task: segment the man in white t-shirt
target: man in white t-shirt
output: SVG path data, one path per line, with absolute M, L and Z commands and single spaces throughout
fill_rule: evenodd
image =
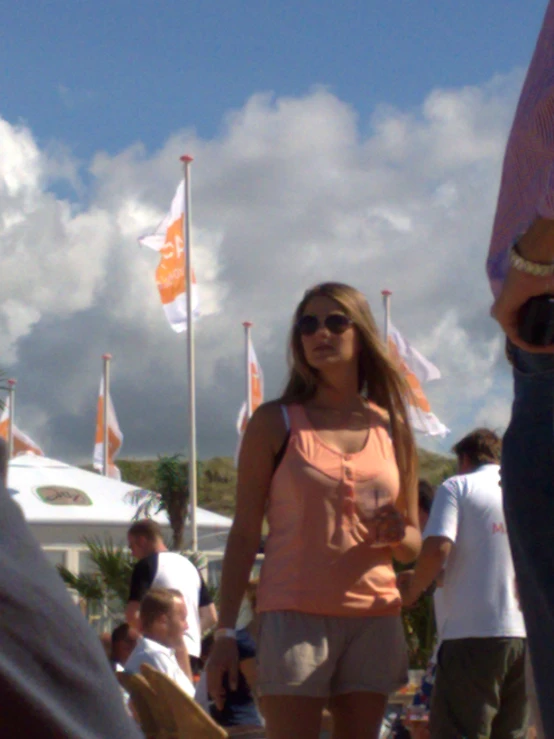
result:
M 460 474 L 445 481 L 437 490 L 425 532 L 422 552 L 412 575 L 401 580 L 403 602 L 408 606 L 414 603 L 439 575 L 444 567 L 442 644 L 439 653 L 431 710 L 431 739 L 478 739 L 482 737 L 518 739 L 525 736 L 528 714 L 525 686 L 525 625 L 517 603 L 514 571 L 503 512 L 499 462 L 502 442 L 495 433 L 487 429 L 476 429 L 454 446 Z
M 140 617 L 142 636 L 125 664 L 125 671 L 132 674 L 139 673 L 142 664 L 148 664 L 169 677 L 183 689 L 189 696 L 194 697 L 195 691 L 192 680 L 192 674 L 183 638 L 187 625 L 187 611 L 183 597 L 179 591 L 161 588 L 151 588 L 142 600 L 140 607 Z

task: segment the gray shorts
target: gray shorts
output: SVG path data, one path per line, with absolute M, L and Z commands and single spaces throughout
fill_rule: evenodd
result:
M 401 616 L 360 617 L 329 617 L 290 611 L 265 612 L 261 616 L 257 650 L 259 691 L 261 695 L 294 695 L 310 697 L 325 697 L 354 692 L 371 692 L 388 695 L 407 683 L 408 658 Z

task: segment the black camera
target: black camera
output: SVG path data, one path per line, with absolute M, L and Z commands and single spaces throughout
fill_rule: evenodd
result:
M 544 295 L 534 297 L 527 301 L 520 310 L 518 324 L 518 332 L 521 339 L 532 345 L 545 347 L 554 344 L 554 295 Z

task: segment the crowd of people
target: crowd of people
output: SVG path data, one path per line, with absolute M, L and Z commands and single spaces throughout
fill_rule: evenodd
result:
M 369 563 L 372 555 L 379 559 L 359 578 L 355 569 L 356 582 L 369 607 L 350 590 L 337 591 L 335 581 L 318 605 L 323 579 L 309 586 L 302 568 L 311 566 L 303 546 L 314 547 L 313 537 L 296 550 L 303 561 L 273 570 L 271 529 L 266 549 L 269 566 L 262 569 L 262 587 L 255 581 L 248 582 L 234 626 L 213 630 L 219 615 L 198 569 L 184 555 L 167 551 L 160 526 L 152 520 L 137 521 L 128 531 L 128 544 L 137 561 L 132 574 L 126 622 L 115 628 L 108 643 L 113 670 L 138 674 L 145 663 L 166 674 L 222 726 L 256 727 L 267 723 L 268 737 L 280 736 L 280 725 L 291 720 L 283 717 L 275 730 L 268 694 L 287 704 L 299 728 L 288 735 L 303 737 L 311 717 L 314 736 L 319 736 L 324 709 L 332 713 L 336 737 L 379 737 L 388 696 L 407 680 L 407 655 L 399 616 L 401 607 L 410 609 L 423 594 L 433 593 L 437 636 L 433 657 L 413 703 L 425 707 L 415 724 L 396 722 L 395 737 L 446 739 L 491 737 L 495 739 L 526 737 L 529 723 L 529 692 L 534 697 L 526 647 L 526 635 L 503 511 L 500 472 L 501 438 L 490 429 L 477 428 L 453 446 L 459 471 L 435 490 L 426 480 L 417 481 L 417 522 L 424 540 L 414 566 L 387 577 L 394 546 L 405 533 L 390 514 L 387 502 L 369 512 L 359 502 L 362 495 L 372 499 L 376 484 L 385 498 L 386 473 L 372 469 L 360 474 L 364 460 L 360 454 L 355 482 L 356 506 L 345 508 L 350 488 L 334 500 L 341 510 L 323 519 L 314 502 L 301 516 L 307 527 L 323 521 L 335 560 L 361 543 Z M 373 726 L 336 706 L 336 696 L 358 693 L 360 704 L 365 698 L 376 717 Z M 302 442 L 290 406 L 286 444 L 317 453 L 318 432 L 304 425 Z M 264 586 L 276 597 L 271 579 L 276 571 L 280 575 L 281 598 L 297 598 L 303 610 L 295 610 L 293 602 L 264 606 Z M 209 664 L 210 654 L 219 641 L 237 654 L 237 672 L 230 663 L 224 671 L 217 651 Z M 377 566 L 386 589 L 377 590 L 366 574 Z M 294 523 L 281 510 L 278 521 L 288 535 L 294 535 Z M 317 550 L 308 575 L 315 579 L 322 553 Z M 343 616 L 332 615 L 332 593 L 343 610 Z M 383 437 L 379 442 L 385 462 L 391 451 Z M 307 471 L 314 469 L 314 459 L 304 457 L 302 465 Z M 532 724 L 542 732 L 535 702 Z M 295 556 L 290 540 L 279 552 Z M 281 683 L 268 683 L 266 674 L 278 675 Z M 329 507 L 329 499 L 322 493 L 318 505 Z M 318 466 L 330 459 L 319 451 Z M 340 539 L 330 521 L 342 527 Z M 330 558 L 326 567 L 341 566 Z M 288 464 L 284 453 L 279 464 Z
M 307 291 L 293 318 L 291 375 L 282 399 L 262 406 L 252 418 L 240 449 L 236 512 L 223 563 L 219 615 L 199 571 L 184 555 L 166 550 L 160 526 L 151 520 L 137 521 L 128 531 L 128 545 L 137 561 L 132 574 L 125 623 L 112 636 L 114 662 L 133 674 L 146 662 L 169 676 L 223 725 L 266 726 L 269 739 L 320 737 L 323 711 L 330 711 L 336 739 L 379 737 L 389 697 L 407 682 L 408 658 L 401 613 L 433 588 L 438 638 L 425 701 L 430 709 L 428 728 L 419 729 L 435 739 L 525 737 L 529 723 L 526 634 L 504 513 L 500 470 L 501 438 L 486 427 L 472 431 L 453 447 L 459 472 L 434 490 L 417 476 L 416 449 L 407 418 L 405 380 L 383 344 L 365 298 L 351 286 L 327 282 Z M 251 616 L 257 610 L 257 622 L 239 623 L 255 557 L 259 550 L 264 516 L 269 522 L 259 586 L 246 598 Z M 250 606 L 255 591 L 256 609 Z
M 474 430 L 454 446 L 459 471 L 433 491 L 417 474 L 417 452 L 407 414 L 408 390 L 404 376 L 383 343 L 365 297 L 354 288 L 340 283 L 323 283 L 306 292 L 292 320 L 290 377 L 281 399 L 261 405 L 248 424 L 239 456 L 236 512 L 224 555 L 218 612 L 200 572 L 186 556 L 166 549 L 161 528 L 152 520 L 136 521 L 128 530 L 128 546 L 137 561 L 132 572 L 124 622 L 115 629 L 110 640 L 111 670 L 138 673 L 145 663 L 166 674 L 222 726 L 264 727 L 268 739 L 319 739 L 324 712 L 331 714 L 333 739 L 379 739 L 389 698 L 407 683 L 409 665 L 401 609 L 412 607 L 422 595 L 434 589 L 438 642 L 425 690 L 430 722 L 412 727 L 414 739 L 524 739 L 528 726 L 530 681 L 524 618 L 518 600 L 522 580 L 514 568 L 503 507 L 504 476 L 500 466 L 502 439 L 485 427 Z M 264 518 L 268 526 L 259 583 L 250 582 L 255 557 L 260 548 Z M 127 721 L 133 716 L 132 700 L 125 694 Z M 130 730 L 105 736 L 134 736 Z M 395 730 L 399 738 L 407 729 L 398 724 Z
M 237 645 L 239 653 L 239 670 L 236 687 L 228 696 L 224 706 L 220 710 L 211 699 L 207 690 L 205 666 L 213 644 L 213 628 L 217 619 L 217 611 L 205 582 L 198 570 L 186 556 L 166 549 L 161 527 L 150 518 L 133 523 L 128 532 L 128 546 L 137 561 L 132 572 L 129 597 L 125 613 L 127 620 L 115 628 L 105 644 L 113 670 L 135 674 L 140 673 L 142 665 L 147 664 L 171 678 L 185 694 L 196 701 L 216 722 L 225 727 L 238 726 L 245 728 L 262 726 L 262 720 L 255 701 L 256 683 L 254 627 L 256 582 L 252 581 L 243 608 L 244 615 L 237 624 Z M 124 701 L 133 716 L 131 697 L 123 690 Z
M 123 669 L 136 673 L 145 662 L 167 674 L 223 725 L 265 725 L 269 739 L 320 737 L 324 711 L 331 713 L 335 739 L 379 738 L 389 697 L 407 683 L 408 661 L 401 611 L 412 607 L 422 595 L 434 590 L 437 642 L 429 679 L 424 685 L 430 720 L 417 731 L 435 739 L 524 738 L 529 724 L 526 635 L 504 514 L 500 467 L 502 439 L 492 430 L 478 427 L 453 446 L 459 471 L 436 489 L 417 477 L 416 449 L 407 420 L 405 379 L 384 348 L 365 298 L 351 286 L 326 282 L 307 292 L 293 318 L 291 377 L 281 400 L 263 405 L 252 418 L 240 449 L 236 512 L 223 563 L 219 616 L 199 572 L 186 557 L 166 550 L 160 528 L 153 520 L 138 521 L 129 528 L 128 545 L 138 561 L 133 571 L 126 614 L 130 629 L 140 629 L 141 634 Z M 269 521 L 264 560 L 256 593 L 257 624 L 248 631 L 238 622 L 261 539 L 264 516 Z

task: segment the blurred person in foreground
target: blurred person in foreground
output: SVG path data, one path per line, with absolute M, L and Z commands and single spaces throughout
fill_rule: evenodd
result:
M 6 493 L 7 455 L 5 443 L 0 439 L 0 702 L 0 737 L 40 737 L 44 739 L 139 739 L 141 733 L 126 712 L 118 685 L 98 638 L 71 599 L 62 580 L 43 554 L 39 546 L 28 530 L 18 507 Z
M 430 730 L 432 739 L 482 739 L 525 739 L 528 719 L 528 706 L 525 681 L 525 626 L 517 600 L 514 572 L 503 511 L 499 461 L 501 452 L 501 440 L 493 431 L 479 427 L 461 440 L 452 448 L 457 457 L 459 474 L 448 479 L 437 489 L 425 531 L 422 551 L 413 572 L 400 575 L 399 580 L 404 603 L 411 606 L 443 572 L 441 642 L 437 657 L 437 666 L 431 701 Z
M 545 736 L 554 737 L 554 682 L 552 678 L 552 654 L 554 646 L 554 546 L 551 538 L 554 527 L 554 345 L 542 348 L 522 342 L 519 333 L 520 308 L 532 297 L 554 293 L 554 0 L 550 0 L 521 94 L 507 145 L 487 267 L 495 300 L 492 313 L 507 335 L 507 353 L 513 365 L 514 399 L 510 424 L 504 437 L 502 463 L 502 481 L 505 513 L 524 616 Z
M 139 673 L 142 664 L 148 664 L 169 677 L 191 697 L 194 697 L 195 690 L 192 682 L 193 678 L 185 642 L 184 635 L 187 625 L 187 610 L 182 594 L 176 590 L 160 588 L 151 588 L 140 602 L 140 622 L 141 636 L 138 640 L 135 648 L 126 661 L 125 671 L 132 674 Z
M 228 676 L 231 691 L 237 686 L 238 662 L 236 620 L 258 548 L 265 514 L 269 527 L 257 598 L 260 625 L 257 646 L 259 693 L 269 739 L 316 739 L 320 732 L 323 708 L 328 704 L 333 717 L 335 736 L 368 739 L 378 738 L 388 695 L 407 682 L 407 649 L 400 615 L 401 605 L 392 559 L 409 564 L 417 557 L 421 545 L 417 509 L 417 454 L 404 403 L 409 390 L 400 371 L 388 354 L 365 297 L 352 287 L 338 283 L 323 283 L 307 291 L 294 313 L 290 343 L 291 369 L 287 386 L 281 399 L 262 405 L 249 421 L 240 450 L 236 511 L 223 562 L 219 627 L 208 667 L 208 690 L 220 710 L 225 702 L 224 680 Z

